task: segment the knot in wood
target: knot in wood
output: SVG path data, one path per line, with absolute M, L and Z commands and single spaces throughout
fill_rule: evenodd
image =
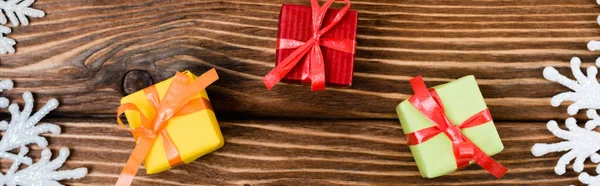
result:
M 128 95 L 143 89 L 149 86 L 154 84 L 154 82 L 152 77 L 147 71 L 137 70 L 133 70 L 128 72 L 124 75 L 122 89 L 124 95 Z

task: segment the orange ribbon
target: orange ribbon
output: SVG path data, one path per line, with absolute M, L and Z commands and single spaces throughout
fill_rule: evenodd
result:
M 193 98 L 199 93 L 219 78 L 215 69 L 211 69 L 191 82 L 187 75 L 177 72 L 172 82 L 162 100 L 160 99 L 155 86 L 149 87 L 143 90 L 148 100 L 156 111 L 154 117 L 150 119 L 143 115 L 139 108 L 135 104 L 129 103 L 121 105 L 118 109 L 117 118 L 119 125 L 123 128 L 132 132 L 137 143 L 126 164 L 116 184 L 119 186 L 126 186 L 130 185 L 141 164 L 158 136 L 162 136 L 165 150 L 169 163 L 173 167 L 182 164 L 183 162 L 177 149 L 165 129 L 167 121 L 171 118 L 196 112 L 201 110 L 208 109 L 212 110 L 210 103 L 206 98 Z M 127 128 L 122 122 L 119 116 L 126 111 L 138 111 L 141 121 L 141 126 L 134 129 Z

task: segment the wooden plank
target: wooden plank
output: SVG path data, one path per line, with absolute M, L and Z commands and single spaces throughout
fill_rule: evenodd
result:
M 554 174 L 554 167 L 561 153 L 554 153 L 541 157 L 534 157 L 529 150 L 535 142 L 558 142 L 558 139 L 550 134 L 542 122 L 498 122 L 497 127 L 505 147 L 504 151 L 493 157 L 511 170 L 505 177 L 498 180 L 475 165 L 443 177 L 432 179 L 421 178 L 397 121 L 385 120 L 311 120 L 305 121 L 283 120 L 253 121 L 221 121 L 220 123 L 226 142 L 224 147 L 189 164 L 156 175 L 145 175 L 143 168 L 134 181 L 134 185 L 372 185 L 434 185 L 438 184 L 451 185 L 563 185 L 578 184 L 577 177 L 569 165 L 566 175 L 560 176 Z M 91 171 L 86 178 L 65 183 L 108 185 L 115 182 L 134 145 L 131 135 L 117 126 L 112 120 L 87 120 L 59 119 L 50 121 L 59 124 L 63 129 L 63 134 L 59 136 L 50 136 L 50 148 L 55 149 L 66 146 L 72 150 L 72 154 L 66 165 L 67 168 L 88 167 Z M 595 166 L 588 162 L 585 171 L 593 171 Z M 8 163 L 2 163 L 2 168 L 7 168 Z M 35 150 L 33 154 L 38 154 L 40 150 Z
M 577 55 L 587 62 L 584 66 L 592 65 L 599 53 L 587 51 L 586 41 L 600 38 L 600 29 L 596 22 L 600 7 L 589 0 L 552 1 L 536 0 L 481 1 L 477 0 L 411 0 L 407 1 L 369 0 L 353 2 L 353 9 L 359 10 L 358 44 L 353 85 L 350 89 L 328 88 L 325 92 L 311 93 L 307 87 L 281 83 L 272 91 L 266 91 L 260 79 L 274 66 L 278 14 L 281 3 L 308 4 L 307 0 L 275 1 L 255 0 L 233 1 L 194 0 L 184 2 L 151 0 L 109 1 L 85 0 L 81 1 L 45 0 L 35 3 L 34 7 L 47 11 L 44 19 L 32 19 L 30 27 L 16 27 L 10 35 L 18 41 L 18 54 L 0 56 L 0 78 L 15 79 L 18 88 L 9 93 L 14 97 L 25 90 L 36 92 L 42 102 L 49 97 L 59 97 L 63 104 L 58 110 L 58 115 L 113 115 L 124 92 L 123 81 L 125 74 L 132 70 L 147 71 L 151 80 L 162 80 L 172 75 L 174 71 L 189 69 L 198 74 L 213 67 L 219 69 L 222 79 L 209 88 L 216 110 L 220 113 L 262 117 L 371 118 L 395 118 L 394 107 L 412 93 L 408 84 L 409 77 L 424 75 L 428 85 L 440 84 L 465 75 L 474 74 L 478 79 L 483 93 L 496 119 L 509 120 L 543 120 L 566 116 L 565 108 L 553 108 L 549 106 L 549 97 L 568 89 L 542 79 L 543 66 L 557 66 L 561 72 L 568 72 L 568 60 Z M 126 85 L 127 91 L 140 89 L 144 83 Z

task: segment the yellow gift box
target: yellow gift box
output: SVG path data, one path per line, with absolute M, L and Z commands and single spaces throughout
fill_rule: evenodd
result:
M 214 151 L 220 148 L 224 145 L 224 140 L 222 135 L 214 112 L 210 106 L 208 108 L 184 115 L 177 116 L 167 120 L 165 128 L 172 142 L 178 151 L 181 159 L 183 163 L 187 164 L 206 154 Z M 144 163 L 147 174 L 155 174 L 172 168 L 166 154 L 162 136 L 158 136 L 144 160 Z M 121 99 L 121 104 L 131 103 L 138 107 L 141 113 L 145 116 L 150 119 L 156 114 L 156 111 L 147 98 L 143 90 L 129 95 Z M 139 113 L 135 111 L 124 111 L 130 126 L 133 129 L 141 126 L 141 119 Z M 174 78 L 170 78 L 154 85 L 159 96 L 158 97 L 162 100 Z M 205 90 L 195 96 L 194 98 L 204 98 L 209 101 L 208 95 Z M 194 74 L 188 71 L 182 72 L 192 80 L 196 78 Z

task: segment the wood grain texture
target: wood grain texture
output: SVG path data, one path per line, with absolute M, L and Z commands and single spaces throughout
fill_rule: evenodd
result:
M 561 153 L 554 153 L 541 157 L 534 157 L 529 150 L 535 142 L 558 142 L 548 131 L 544 123 L 538 122 L 523 123 L 511 122 L 497 122 L 497 127 L 506 149 L 493 157 L 511 170 L 499 181 L 476 165 L 467 168 L 439 178 L 431 179 L 421 178 L 397 121 L 365 120 L 357 121 L 335 120 L 290 121 L 280 120 L 242 120 L 240 121 L 221 121 L 220 124 L 226 143 L 224 147 L 189 164 L 156 175 L 145 175 L 143 168 L 134 180 L 134 185 L 371 185 L 488 185 L 561 185 L 578 184 L 577 177 L 569 165 L 567 174 L 561 176 L 555 175 L 553 168 Z M 64 130 L 61 136 L 50 136 L 50 147 L 55 151 L 64 146 L 71 148 L 72 154 L 66 165 L 67 168 L 87 167 L 91 170 L 85 179 L 64 182 L 65 184 L 82 185 L 107 185 L 114 184 L 134 145 L 131 134 L 121 129 L 111 120 L 48 120 L 60 125 Z M 595 165 L 589 161 L 586 166 L 586 171 L 594 171 Z M 3 163 L 1 168 L 6 168 L 11 164 Z M 36 150 L 31 154 L 38 155 L 40 150 Z
M 190 69 L 197 74 L 216 67 L 223 78 L 208 89 L 218 113 L 261 117 L 318 118 L 395 118 L 394 108 L 399 102 L 412 94 L 407 81 L 413 76 L 424 75 L 428 85 L 437 85 L 472 73 L 477 77 L 484 96 L 495 118 L 505 120 L 543 120 L 566 117 L 565 107 L 553 108 L 549 106 L 549 97 L 568 89 L 542 79 L 543 66 L 557 66 L 561 72 L 568 72 L 568 62 L 571 57 L 580 56 L 589 67 L 600 53 L 587 51 L 586 41 L 600 38 L 600 27 L 595 21 L 600 9 L 592 0 L 547 1 L 543 0 L 506 0 L 500 1 L 458 0 L 366 0 L 353 2 L 352 8 L 359 11 L 358 44 L 353 85 L 350 89 L 328 88 L 325 92 L 311 93 L 309 88 L 291 84 L 278 84 L 272 92 L 265 89 L 260 79 L 274 66 L 278 14 L 281 3 L 308 4 L 306 0 L 276 1 L 254 0 L 237 1 L 193 0 L 188 1 L 126 0 L 105 1 L 97 0 L 41 0 L 33 5 L 47 12 L 47 17 L 40 19 L 31 19 L 31 26 L 15 28 L 10 36 L 18 41 L 18 54 L 0 56 L 0 78 L 14 78 L 18 88 L 10 93 L 14 96 L 26 90 L 36 91 L 42 102 L 49 97 L 59 97 L 63 104 L 58 110 L 57 115 L 113 115 L 123 94 L 123 80 L 126 73 L 132 70 L 145 70 L 157 81 L 173 75 L 174 71 Z
M 85 179 L 63 182 L 72 185 L 110 185 L 114 183 L 134 145 L 131 135 L 120 129 L 112 118 L 123 95 L 172 76 L 174 72 L 189 69 L 199 74 L 216 67 L 222 79 L 207 89 L 220 121 L 226 144 L 223 148 L 191 163 L 157 175 L 138 174 L 134 185 L 489 185 L 563 185 L 578 184 L 577 175 L 571 169 L 563 176 L 554 175 L 553 168 L 560 154 L 556 153 L 537 158 L 532 156 L 530 149 L 535 142 L 554 142 L 558 140 L 546 130 L 545 123 L 550 119 L 567 118 L 566 105 L 556 109 L 550 106 L 550 97 L 567 89 L 542 78 L 542 68 L 553 65 L 562 73 L 569 73 L 568 60 L 576 55 L 586 62 L 583 67 L 591 66 L 600 53 L 586 50 L 587 41 L 600 38 L 600 27 L 596 22 L 600 7 L 592 0 L 571 0 L 559 1 L 535 0 L 355 0 L 352 8 L 359 11 L 358 42 L 353 86 L 349 88 L 329 88 L 323 92 L 312 93 L 307 86 L 280 83 L 271 91 L 267 91 L 260 79 L 274 67 L 278 16 L 281 3 L 308 4 L 308 0 L 253 0 L 233 1 L 211 0 L 164 1 L 154 0 L 39 0 L 33 6 L 46 12 L 46 18 L 32 19 L 29 27 L 16 27 L 9 36 L 17 40 L 17 54 L 0 56 L 0 77 L 15 80 L 16 88 L 5 93 L 19 102 L 19 95 L 26 91 L 33 91 L 39 103 L 44 103 L 51 97 L 58 97 L 62 104 L 52 115 L 52 120 L 63 127 L 63 135 L 50 137 L 50 147 L 55 150 L 67 145 L 73 152 L 65 168 L 88 167 L 91 172 Z M 408 81 L 412 76 L 423 75 L 429 87 L 471 74 L 475 75 L 493 115 L 506 149 L 494 157 L 511 170 L 503 179 L 497 180 L 475 165 L 440 178 L 424 179 L 420 176 L 396 118 L 395 106 L 412 94 Z M 587 171 L 593 171 L 596 166 L 588 162 Z M 11 164 L 2 161 L 0 168 L 5 169 Z M 40 149 L 36 148 L 31 155 L 38 157 Z

